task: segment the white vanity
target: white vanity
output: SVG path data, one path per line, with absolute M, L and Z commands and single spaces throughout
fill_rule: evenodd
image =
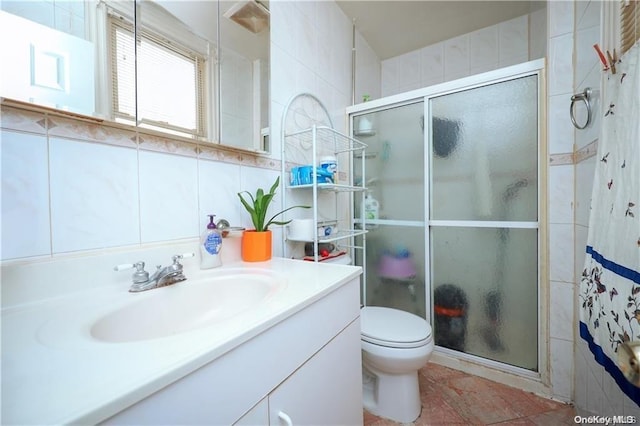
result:
M 187 280 L 170 286 L 138 293 L 129 293 L 130 274 L 112 272 L 113 265 L 140 260 L 152 265 L 192 246 L 186 243 L 183 247 L 157 248 L 144 251 L 103 253 L 99 256 L 2 265 L 2 424 L 199 424 L 220 425 L 315 424 L 362 424 L 362 399 L 359 304 L 359 267 L 279 259 L 253 264 L 226 260 L 222 268 L 199 271 L 197 259 L 183 262 Z

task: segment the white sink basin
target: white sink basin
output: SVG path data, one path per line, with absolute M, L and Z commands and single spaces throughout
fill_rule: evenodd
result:
M 233 317 L 257 306 L 284 287 L 284 281 L 269 274 L 253 271 L 239 270 L 232 273 L 226 273 L 222 276 L 200 281 L 188 281 L 165 287 L 131 295 L 132 299 L 140 295 L 141 298 L 98 319 L 90 329 L 91 337 L 106 342 L 132 342 L 166 337 L 215 324 Z

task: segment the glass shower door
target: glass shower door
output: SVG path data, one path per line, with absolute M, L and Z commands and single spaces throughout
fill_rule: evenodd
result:
M 430 200 L 429 204 L 430 270 L 433 310 L 433 323 L 436 345 L 538 372 L 538 246 L 538 191 L 538 74 L 431 97 L 428 102 L 430 161 Z
M 354 117 L 353 128 L 354 136 L 368 145 L 364 158 L 357 158 L 356 162 L 365 160 L 367 198 L 363 207 L 356 196 L 356 219 L 366 215 L 366 225 L 367 229 L 365 251 L 356 252 L 356 264 L 366 266 L 361 292 L 365 305 L 390 307 L 403 310 L 427 318 L 425 287 L 426 282 L 425 271 L 426 242 L 425 213 L 425 159 L 423 124 L 424 102 L 419 100 Z M 356 163 L 354 170 L 360 170 L 360 164 Z M 363 245 L 361 239 L 356 245 Z

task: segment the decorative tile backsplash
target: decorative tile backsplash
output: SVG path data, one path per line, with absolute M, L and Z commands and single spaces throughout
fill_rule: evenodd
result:
M 239 226 L 246 220 L 236 195 L 242 189 L 252 190 L 274 180 L 280 172 L 280 161 L 269 157 L 231 150 L 209 144 L 199 144 L 159 135 L 143 133 L 133 129 L 3 105 L 1 126 L 2 172 L 2 260 L 30 258 L 56 254 L 185 239 L 197 237 L 207 222 L 206 214 L 215 214 Z

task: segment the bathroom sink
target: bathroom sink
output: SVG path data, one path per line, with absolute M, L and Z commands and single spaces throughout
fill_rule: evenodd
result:
M 221 276 L 199 281 L 185 282 L 141 293 L 143 297 L 98 319 L 90 329 L 91 337 L 106 342 L 132 342 L 167 337 L 216 324 L 256 307 L 284 287 L 284 281 L 266 273 L 240 271 L 233 273 L 226 273 Z

